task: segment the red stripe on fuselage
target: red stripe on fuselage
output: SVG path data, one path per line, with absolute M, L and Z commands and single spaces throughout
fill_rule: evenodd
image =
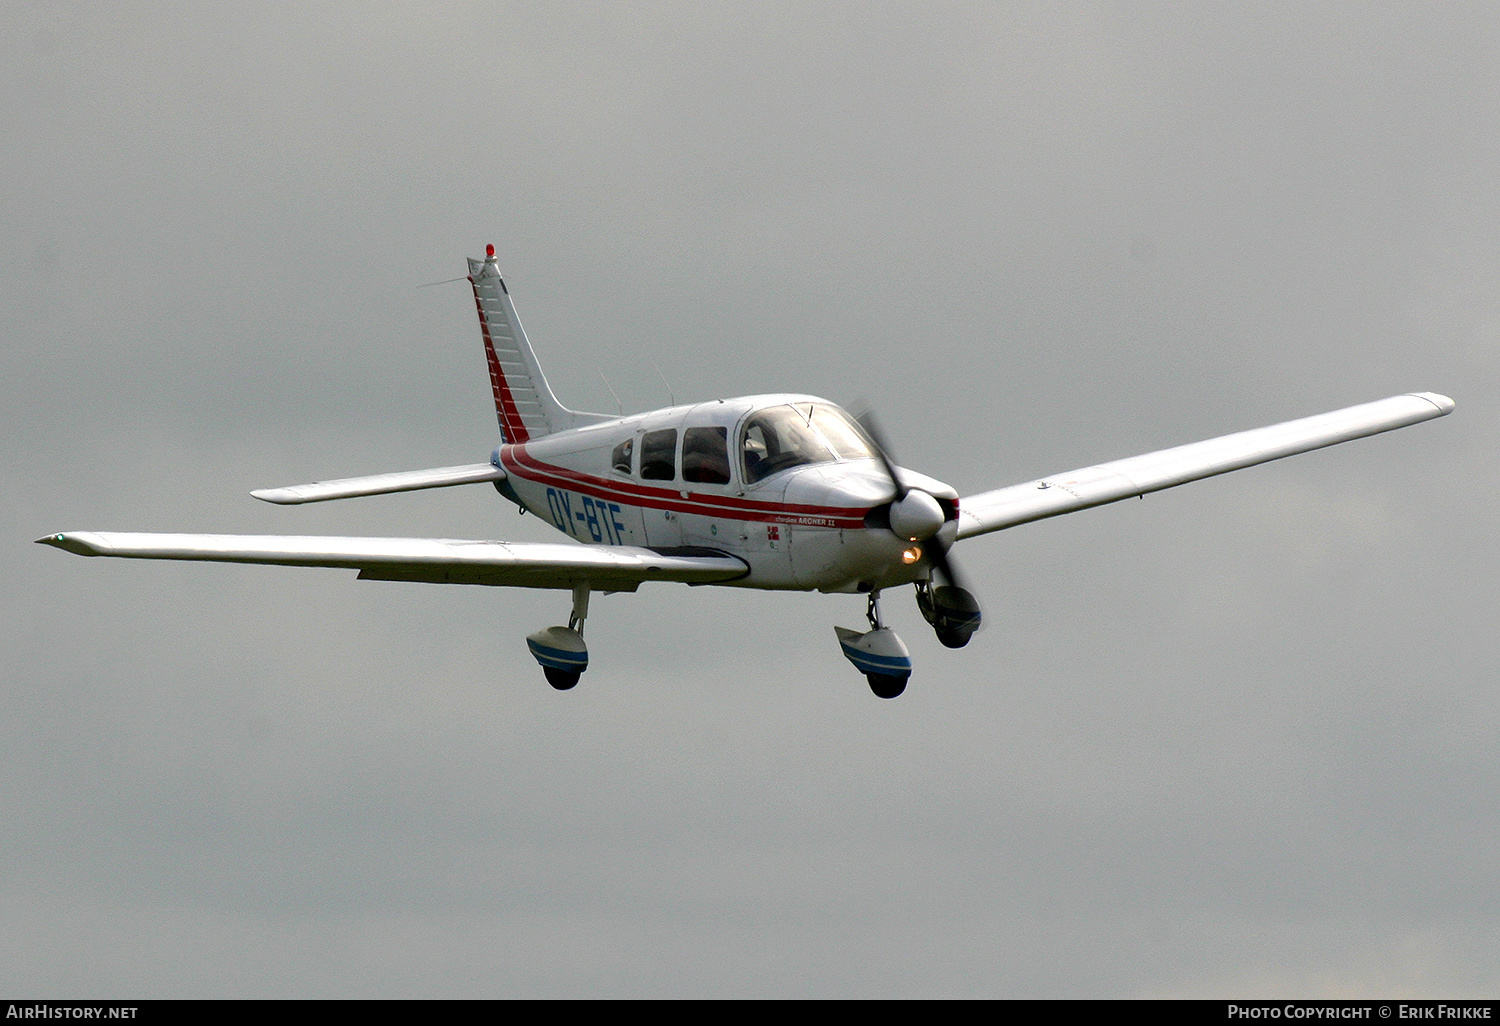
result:
M 707 493 L 691 493 L 685 499 L 679 490 L 652 487 L 607 479 L 542 462 L 528 452 L 525 444 L 500 446 L 500 459 L 505 470 L 525 480 L 646 508 L 683 512 L 725 519 L 853 529 L 863 528 L 868 507 L 841 507 L 775 503 Z
M 506 442 L 524 443 L 529 441 L 529 434 L 516 408 L 493 346 L 489 325 L 478 290 L 478 284 L 471 277 L 482 334 L 497 413 L 500 417 L 502 433 Z

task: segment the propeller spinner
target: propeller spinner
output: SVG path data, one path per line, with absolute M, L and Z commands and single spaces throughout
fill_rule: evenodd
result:
M 895 493 L 889 509 L 890 530 L 905 540 L 925 543 L 925 552 L 930 565 L 950 586 L 959 587 L 956 572 L 948 555 L 948 545 L 938 533 L 945 522 L 945 513 L 936 498 L 924 490 L 907 486 L 890 456 L 890 450 L 876 424 L 873 415 L 867 413 L 858 419 L 874 447 L 875 453 Z
M 905 494 L 892 502 L 889 517 L 892 531 L 904 539 L 913 542 L 923 542 L 935 535 L 944 522 L 944 512 L 935 498 L 927 492 L 917 489 L 908 489 Z
M 946 583 L 934 588 L 926 581 L 917 584 L 918 606 L 924 617 L 934 628 L 941 643 L 950 648 L 962 648 L 981 623 L 981 611 L 972 594 L 962 586 L 957 570 L 949 555 L 950 542 L 939 533 L 945 522 L 945 511 L 935 497 L 922 489 L 907 486 L 890 456 L 890 450 L 870 413 L 858 418 L 894 491 L 888 514 L 890 530 L 902 539 L 922 544 L 926 558 L 935 575 Z

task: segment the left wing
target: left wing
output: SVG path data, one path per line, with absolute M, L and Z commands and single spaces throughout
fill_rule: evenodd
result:
M 1448 414 L 1455 406 L 1453 399 L 1434 393 L 1416 393 L 1397 396 L 1314 416 L 1089 467 L 961 499 L 957 537 L 961 539 L 1152 492 L 1334 444 L 1403 427 Z
M 743 560 L 724 554 L 663 554 L 647 548 L 441 539 L 67 532 L 36 540 L 81 555 L 225 562 L 356 569 L 360 579 L 567 589 L 582 585 L 598 591 L 634 591 L 643 581 L 668 581 L 692 584 L 722 583 L 745 576 L 750 568 Z
M 501 480 L 507 476 L 501 468 L 489 463 L 484 463 L 422 470 L 388 473 L 363 477 L 314 482 L 307 484 L 251 491 L 252 496 L 261 500 L 282 505 L 324 501 L 335 499 L 366 496 Z

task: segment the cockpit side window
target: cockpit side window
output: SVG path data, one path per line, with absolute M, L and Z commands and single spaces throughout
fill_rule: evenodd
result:
M 634 438 L 627 438 L 613 449 L 611 459 L 611 466 L 614 471 L 628 476 L 631 472 Z
M 640 464 L 640 477 L 649 480 L 675 480 L 675 453 L 677 437 L 676 428 L 646 432 L 642 437 Z
M 812 426 L 810 407 L 797 408 L 787 405 L 764 410 L 751 417 L 747 424 L 742 445 L 746 482 L 754 482 L 791 467 L 832 461 L 837 457 Z
M 754 482 L 791 467 L 834 461 L 868 458 L 874 454 L 861 429 L 845 414 L 833 407 L 816 404 L 800 404 L 774 407 L 756 413 L 747 422 L 741 442 L 745 481 Z
M 685 429 L 683 447 L 682 470 L 684 481 L 712 484 L 728 484 L 730 479 L 727 445 L 727 427 L 693 427 Z

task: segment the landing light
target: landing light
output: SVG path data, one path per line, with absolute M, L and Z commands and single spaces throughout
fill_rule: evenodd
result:
M 922 558 L 922 549 L 918 546 L 912 546 L 902 552 L 902 559 L 904 564 L 910 565 L 915 563 Z

